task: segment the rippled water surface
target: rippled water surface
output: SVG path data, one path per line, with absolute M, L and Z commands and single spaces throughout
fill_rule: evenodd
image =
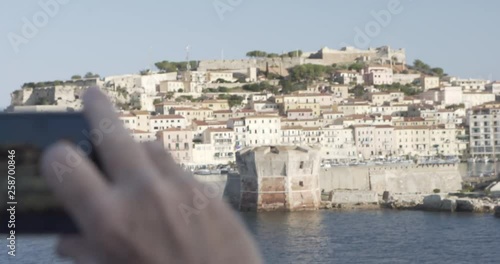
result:
M 287 213 L 242 214 L 243 218 L 258 241 L 267 263 L 441 263 L 500 263 L 500 220 L 489 215 L 454 214 L 402 211 L 370 211 L 340 212 L 320 211 L 316 212 L 285 214 Z M 6 259 L 3 251 L 0 263 L 67 263 L 59 261 L 53 253 L 56 237 L 22 237 L 18 242 L 18 256 L 14 259 Z

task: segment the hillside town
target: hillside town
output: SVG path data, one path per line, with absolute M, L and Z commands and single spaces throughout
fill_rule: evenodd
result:
M 419 60 L 408 63 L 405 50 L 385 46 L 366 50 L 347 47 L 338 50 L 325 48 L 315 52 L 292 51 L 280 54 L 254 50 L 247 54 L 248 59 L 234 60 L 190 61 L 189 56 L 185 62 L 158 62 L 154 71 L 150 69 L 134 74 L 102 77 L 94 73 L 72 76 L 70 80 L 38 83 L 27 83 L 11 94 L 12 100 L 7 112 L 34 112 L 78 111 L 82 109 L 81 94 L 90 87 L 99 87 L 115 104 L 121 120 L 137 141 L 160 141 L 179 164 L 191 168 L 235 163 L 235 152 L 244 148 L 268 145 L 320 145 L 323 166 L 376 164 L 408 162 L 441 163 L 462 161 L 487 162 L 497 160 L 496 147 L 500 147 L 498 130 L 500 126 L 500 82 L 478 79 L 467 79 L 447 75 L 442 68 L 430 66 Z

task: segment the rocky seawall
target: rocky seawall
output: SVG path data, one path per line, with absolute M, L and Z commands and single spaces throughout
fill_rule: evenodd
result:
M 336 191 L 323 196 L 323 200 L 320 209 L 330 210 L 331 209 L 354 210 L 377 209 L 412 210 L 417 210 L 439 212 L 461 212 L 494 214 L 500 217 L 500 198 L 474 194 L 400 194 L 390 195 L 386 192 L 382 197 L 372 192 L 360 191 Z

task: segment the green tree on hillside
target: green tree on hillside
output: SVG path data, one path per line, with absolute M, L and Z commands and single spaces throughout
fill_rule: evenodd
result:
M 248 57 L 259 58 L 263 58 L 267 56 L 267 53 L 265 51 L 255 50 L 253 51 L 247 52 L 246 55 Z
M 360 85 L 357 85 L 351 89 L 350 90 L 349 92 L 354 94 L 356 98 L 362 97 L 364 95 L 365 91 L 365 90 L 364 86 Z
M 172 62 L 164 60 L 165 61 L 157 62 L 155 63 L 155 67 L 159 70 L 166 73 L 180 71 L 186 71 L 188 63 L 186 62 Z M 192 71 L 198 67 L 198 61 L 190 61 L 189 63 Z
M 348 70 L 353 70 L 359 72 L 363 69 L 365 68 L 365 64 L 361 62 L 358 62 L 354 63 L 348 66 Z
M 291 68 L 289 71 L 292 82 L 311 82 L 311 81 L 323 79 L 326 75 L 330 75 L 334 71 L 333 67 L 320 65 L 308 64 L 300 65 Z
M 443 69 L 438 67 L 436 68 L 432 68 L 431 71 L 436 75 L 440 77 L 444 76 L 444 74 L 445 74 Z
M 293 58 L 294 57 L 301 57 L 303 55 L 303 51 L 301 50 L 297 50 L 295 51 L 291 51 L 287 53 L 288 56 Z
M 271 53 L 267 54 L 267 57 L 270 58 L 275 58 L 280 57 L 280 55 L 276 53 Z
M 91 72 L 89 72 L 85 74 L 84 78 L 99 78 L 100 76 L 99 74 L 95 74 Z
M 229 106 L 231 109 L 234 105 L 235 106 L 241 105 L 244 99 L 244 97 L 237 95 L 232 95 L 227 99 L 228 101 Z

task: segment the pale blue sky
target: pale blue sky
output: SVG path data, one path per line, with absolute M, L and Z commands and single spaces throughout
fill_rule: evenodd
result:
M 23 17 L 33 21 L 33 16 L 43 11 L 38 0 L 27 0 L 21 1 L 8 0 L 0 2 L 0 107 L 10 103 L 10 93 L 24 83 L 70 78 L 74 74 L 83 74 L 89 71 L 97 72 L 102 76 L 137 72 L 150 66 L 156 61 L 165 60 L 179 61 L 184 59 L 186 45 L 191 44 L 191 59 L 219 59 L 224 48 L 225 58 L 243 58 L 247 51 L 255 49 L 277 52 L 292 50 L 299 48 L 305 51 L 317 50 L 324 46 L 338 48 L 344 43 L 355 45 L 356 26 L 363 29 L 367 23 L 374 21 L 370 11 L 387 10 L 388 0 L 324 0 L 310 1 L 288 0 L 284 1 L 256 0 L 190 0 L 174 1 L 144 0 L 140 1 L 120 0 L 58 0 L 65 3 L 60 9 L 37 34 L 26 43 L 20 45 L 18 54 L 9 41 L 9 33 L 22 35 Z M 468 1 L 436 0 L 401 0 L 402 13 L 393 15 L 390 23 L 371 39 L 370 46 L 389 45 L 394 48 L 406 48 L 409 61 L 419 58 L 433 66 L 441 66 L 450 74 L 465 77 L 500 79 L 500 43 L 499 26 L 495 19 L 500 12 L 500 1 L 484 0 Z M 237 3 L 220 18 L 213 5 L 217 3 Z

